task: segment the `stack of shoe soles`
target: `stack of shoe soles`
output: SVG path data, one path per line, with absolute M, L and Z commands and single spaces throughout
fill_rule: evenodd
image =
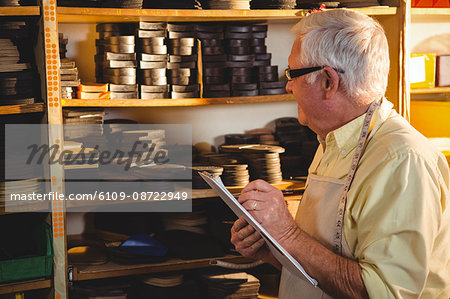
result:
M 244 272 L 237 273 L 213 274 L 206 274 L 202 277 L 206 285 L 207 291 L 210 298 L 258 298 L 258 292 L 260 287 L 260 283 L 257 278 L 251 275 Z
M 143 0 L 100 0 L 101 4 L 101 7 L 120 8 L 128 8 L 141 9 L 143 6 Z
M 75 61 L 72 61 L 67 58 L 62 58 L 60 62 L 61 62 L 60 70 L 61 82 L 61 94 L 62 98 L 66 99 L 70 99 L 77 98 L 76 94 L 77 88 L 80 84 L 80 80 L 78 74 L 78 70 L 76 66 Z
M 202 9 L 202 5 L 199 0 L 147 0 L 143 3 L 144 8 L 163 9 Z
M 101 1 L 102 0 L 57 0 L 57 6 L 80 7 L 100 7 Z
M 215 166 L 209 166 L 195 165 L 193 166 L 192 167 L 192 188 L 195 189 L 206 189 L 210 188 L 209 186 L 203 179 L 199 174 L 199 172 L 206 172 L 208 173 L 212 176 L 216 178 L 221 176 L 223 172 L 223 167 Z
M 297 0 L 297 3 L 296 8 L 301 9 L 318 9 L 322 6 L 320 5 L 325 5 L 326 8 L 335 8 L 339 7 L 340 3 L 341 2 L 335 1 L 325 1 L 319 2 L 321 1 L 302 0 Z M 364 5 L 364 6 L 368 6 L 379 5 L 377 1 L 377 4 L 368 5 Z M 362 1 L 361 1 L 361 3 L 367 3 Z M 371 0 L 370 0 L 368 1 L 373 1 Z
M 284 152 L 284 148 L 277 146 L 253 144 L 249 144 L 245 145 L 223 145 L 220 147 L 220 151 L 226 153 L 233 153 L 242 156 L 249 165 L 251 180 L 262 179 L 272 184 L 276 184 L 282 182 L 282 176 L 280 159 L 279 154 Z
M 202 3 L 202 7 L 206 9 L 250 9 L 250 0 L 203 0 Z
M 60 58 L 66 58 L 67 49 L 68 39 L 64 37 L 63 33 L 59 33 L 58 37 L 59 39 L 59 50 Z
M 20 22 L 2 21 L 0 24 L 0 105 L 33 104 L 38 94 L 38 87 L 37 74 L 34 65 L 34 60 L 33 45 L 29 42 L 32 40 L 29 36 L 30 26 L 25 22 Z
M 86 137 L 87 136 L 103 136 L 103 126 L 104 116 L 105 112 L 100 108 L 85 108 L 81 109 L 63 109 L 64 138 L 68 140 L 73 140 Z
M 252 0 L 251 3 L 251 9 L 293 9 L 296 7 L 297 1 L 295 0 Z
M 243 134 L 229 134 L 225 135 L 225 143 L 223 143 L 227 145 L 246 144 L 258 144 L 275 145 L 279 144 L 276 140 L 275 142 L 275 137 L 270 129 L 262 128 L 258 128 L 260 129 L 255 129 L 247 131 Z
M 270 129 L 264 128 L 256 128 L 258 129 L 254 129 L 245 131 L 245 134 L 253 135 L 256 137 L 257 141 L 256 143 L 260 144 L 273 145 L 279 145 L 279 142 L 275 140 L 275 137 L 273 133 Z
M 250 178 L 247 164 L 224 164 L 222 165 L 223 169 L 222 180 L 225 186 L 244 186 L 248 184 Z
M 227 56 L 225 55 L 223 25 L 215 23 L 204 23 L 202 24 L 196 24 L 196 31 L 197 37 L 201 42 L 201 47 L 203 70 L 203 97 L 207 98 L 218 97 L 230 97 L 230 85 L 226 77 L 226 68 Z
M 186 279 L 182 274 L 178 274 L 159 274 L 143 275 L 138 277 L 139 281 L 135 291 L 140 297 L 138 298 L 187 298 L 185 299 L 201 298 L 200 289 L 196 282 L 193 280 Z
M 7 6 L 28 6 L 37 5 L 35 0 L 0 0 L 0 7 Z
M 139 22 L 137 31 L 138 43 L 139 44 L 138 53 L 139 66 L 138 76 L 140 87 L 140 98 L 145 100 L 152 99 L 169 98 L 169 87 L 166 72 L 168 59 L 166 42 L 167 30 L 167 23 L 163 22 Z
M 241 25 L 237 24 L 235 25 L 231 24 L 225 26 L 225 43 L 228 56 L 227 66 L 229 67 L 229 77 L 232 88 L 232 96 L 256 96 L 259 94 L 256 79 L 253 75 L 253 68 L 255 65 L 255 55 L 250 46 L 250 41 L 253 37 L 252 25 Z
M 75 61 L 70 61 L 66 56 L 68 39 L 64 37 L 61 32 L 59 35 L 59 48 L 61 63 L 60 69 L 61 87 L 61 97 L 64 99 L 71 99 L 76 98 L 76 87 L 80 85 L 80 80 L 78 74 L 78 70 L 75 65 Z
M 127 130 L 116 133 L 109 137 L 109 143 L 113 146 L 114 150 L 119 150 L 129 155 L 133 154 L 133 156 L 128 156 L 128 158 L 133 160 L 131 166 L 144 166 L 152 163 L 155 154 L 159 151 L 167 151 L 164 149 L 166 144 L 165 137 L 165 130 L 145 130 L 141 129 L 131 130 Z M 114 163 L 116 162 L 120 166 L 120 159 L 111 161 Z
M 259 142 L 258 143 L 259 140 L 257 136 L 253 134 L 226 134 L 225 137 L 225 144 L 227 145 L 246 144 L 258 144 Z
M 64 143 L 63 159 L 65 175 L 65 188 L 68 193 L 76 192 L 80 192 L 82 187 L 83 192 L 94 192 L 99 189 L 98 180 L 99 156 L 98 145 L 94 145 L 97 147 L 90 147 L 82 142 L 65 140 Z
M 205 165 L 211 165 L 217 167 L 219 167 L 223 169 L 221 176 L 223 183 L 227 186 L 244 186 L 249 183 L 249 176 L 248 165 L 244 163 L 244 158 L 238 155 L 233 155 L 229 153 L 211 153 L 209 154 L 205 154 L 200 157 L 201 162 Z
M 194 24 L 190 23 L 169 23 L 168 26 L 169 59 L 168 68 L 169 80 L 171 84 L 171 98 L 175 99 L 188 98 L 199 98 L 199 89 L 197 67 L 197 62 L 198 58 Z
M 66 189 L 67 193 L 80 192 L 81 186 L 85 192 L 94 192 L 99 189 L 98 182 L 98 176 L 100 164 L 99 161 L 99 152 L 103 151 L 107 149 L 107 142 L 103 132 L 103 126 L 105 111 L 101 108 L 73 108 L 73 109 L 63 109 L 64 137 L 64 152 L 68 152 L 64 157 L 64 163 L 66 182 Z
M 275 134 L 277 139 L 282 147 L 285 148 L 285 153 L 281 157 L 282 168 L 284 177 L 288 178 L 305 175 L 307 173 L 307 169 L 312 161 L 316 150 L 318 146 L 317 135 L 307 127 L 300 125 L 297 119 L 298 118 L 286 117 L 275 119 Z
M 96 29 L 99 34 L 99 39 L 96 40 L 97 52 L 95 57 L 97 82 L 110 83 L 111 99 L 136 99 L 138 96 L 136 81 L 136 61 L 134 27 L 132 24 L 122 23 L 102 23 L 97 25 Z
M 265 45 L 265 39 L 267 35 L 267 25 L 261 25 L 235 24 L 231 23 L 224 26 L 217 25 L 197 25 L 197 35 L 202 43 L 203 75 L 204 90 L 203 97 L 251 96 L 277 94 L 281 94 L 285 93 L 283 82 L 278 81 L 278 70 L 276 66 L 271 67 L 271 53 L 267 53 L 267 49 Z

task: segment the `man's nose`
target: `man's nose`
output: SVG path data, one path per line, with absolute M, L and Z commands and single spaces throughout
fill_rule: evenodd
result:
M 287 92 L 288 93 L 292 93 L 292 81 L 287 81 L 286 87 L 285 88 Z

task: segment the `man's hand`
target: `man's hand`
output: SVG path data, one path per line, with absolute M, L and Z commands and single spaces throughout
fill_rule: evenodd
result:
M 239 218 L 234 224 L 231 230 L 231 241 L 235 247 L 238 252 L 245 257 L 247 257 L 265 261 L 272 264 L 277 268 L 282 269 L 280 264 L 271 253 L 264 240 L 258 232 L 250 225 L 246 222 L 244 218 Z
M 238 200 L 250 213 L 267 231 L 273 238 L 279 242 L 289 238 L 295 231 L 299 229 L 287 208 L 287 206 L 281 191 L 262 180 L 255 180 L 248 184 L 242 191 Z

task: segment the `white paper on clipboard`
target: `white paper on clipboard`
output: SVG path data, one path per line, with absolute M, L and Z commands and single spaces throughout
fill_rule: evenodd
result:
M 259 232 L 265 241 L 273 255 L 274 255 L 279 262 L 293 274 L 302 278 L 315 286 L 319 285 L 318 284 L 317 280 L 308 275 L 301 265 L 259 224 L 253 217 L 235 198 L 226 188 L 220 178 L 220 177 L 215 178 L 206 172 L 199 172 L 199 174 L 208 184 L 222 199 L 238 217 L 242 217 Z

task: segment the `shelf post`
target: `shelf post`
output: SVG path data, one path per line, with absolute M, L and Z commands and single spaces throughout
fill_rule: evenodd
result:
M 56 156 L 52 159 L 58 159 L 63 146 L 63 126 L 60 86 L 60 68 L 59 45 L 58 28 L 56 12 L 56 0 L 41 0 L 41 27 L 42 31 L 39 38 L 43 38 L 43 45 L 45 69 L 45 92 L 44 97 L 47 106 L 49 146 L 57 145 L 59 149 Z M 54 249 L 54 269 L 53 274 L 54 280 L 54 299 L 64 299 L 68 298 L 68 278 L 66 234 L 66 221 L 65 204 L 64 200 L 60 201 L 53 200 L 51 204 L 53 245 Z M 51 178 L 50 191 L 56 194 L 64 193 L 64 179 L 63 166 L 58 163 L 52 163 L 50 166 L 50 176 Z
M 400 19 L 400 30 L 399 34 L 400 42 L 399 61 L 400 65 L 399 70 L 400 70 L 399 77 L 400 80 L 399 85 L 399 104 L 398 111 L 406 120 L 410 121 L 410 94 L 409 71 L 409 61 L 410 57 L 409 40 L 409 36 L 411 20 L 411 0 L 400 0 L 400 4 L 399 8 L 398 15 Z

